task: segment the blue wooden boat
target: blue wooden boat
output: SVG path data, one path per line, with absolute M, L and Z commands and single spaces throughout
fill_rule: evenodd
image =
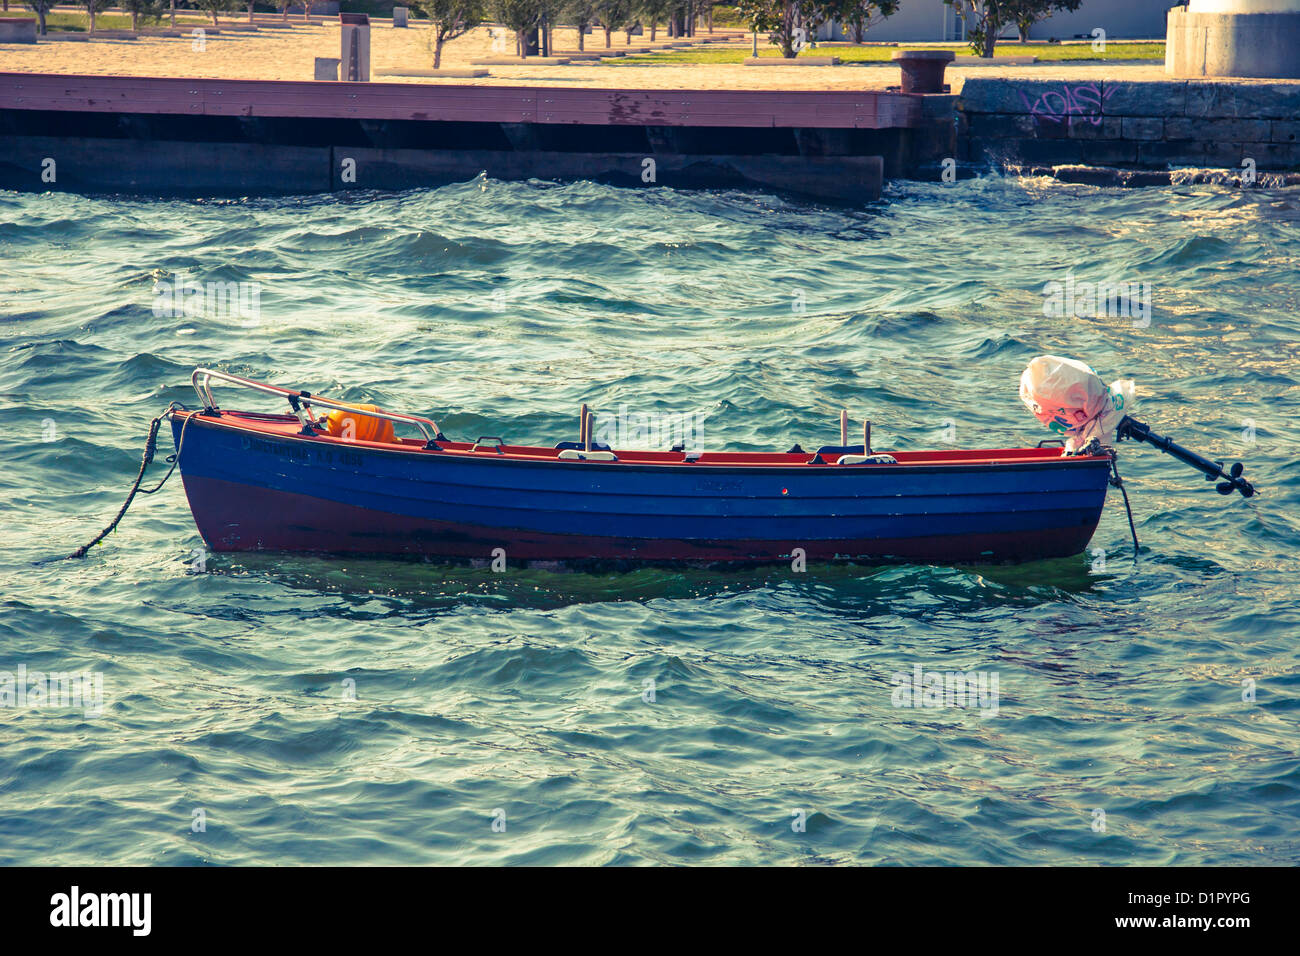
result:
M 1016 562 L 1078 554 L 1092 538 L 1105 501 L 1111 462 L 1109 454 L 1065 456 L 1060 447 L 872 453 L 867 444 L 782 453 L 605 450 L 585 439 L 549 448 L 512 445 L 487 437 L 473 443 L 448 441 L 431 419 L 373 410 L 363 417 L 413 427 L 422 437 L 364 440 L 329 434 L 316 417 L 319 408 L 356 413 L 356 406 L 200 368 L 192 376 L 202 410 L 173 409 L 170 418 L 179 469 L 198 531 L 214 551 L 264 550 L 440 558 L 577 563 L 755 563 L 788 561 L 801 554 L 810 561 L 965 563 Z M 220 409 L 211 395 L 213 380 L 249 388 L 288 400 L 289 414 Z

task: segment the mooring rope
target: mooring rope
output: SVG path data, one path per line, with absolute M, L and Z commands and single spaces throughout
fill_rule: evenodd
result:
M 1117 456 L 1112 452 L 1111 457 L 1112 477 L 1109 484 L 1120 489 L 1122 494 L 1134 547 L 1134 559 L 1137 560 L 1139 553 L 1139 545 L 1128 495 L 1124 483 L 1117 470 Z
M 156 450 L 157 436 L 161 423 L 176 410 L 185 410 L 183 405 L 172 403 L 163 413 L 151 420 L 139 471 L 125 501 L 110 524 L 93 539 L 67 556 L 66 559 L 80 559 L 85 558 L 90 548 L 94 547 L 115 530 L 132 503 L 137 493 L 149 495 L 156 493 L 164 486 L 177 466 L 183 445 L 185 433 L 192 416 L 187 417 L 182 427 L 176 453 L 165 460 L 171 462 L 171 467 L 159 482 L 152 489 L 144 489 L 140 487 L 149 464 L 153 461 Z

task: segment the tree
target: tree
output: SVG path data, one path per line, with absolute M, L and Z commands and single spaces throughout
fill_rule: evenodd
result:
M 562 9 L 561 14 L 576 25 L 578 32 L 578 52 L 584 51 L 585 45 L 585 32 L 597 19 L 594 0 L 571 0 Z
M 493 18 L 513 31 L 516 35 L 517 51 L 520 57 L 526 56 L 525 36 L 539 24 L 543 11 L 543 4 L 538 0 L 491 0 L 491 13 Z
M 610 49 L 612 33 L 626 24 L 632 16 L 632 6 L 630 0 L 596 0 L 595 5 L 596 14 L 605 34 L 605 47 Z
M 862 44 L 869 28 L 897 12 L 900 0 L 841 0 L 831 18 L 840 22 L 855 44 Z
M 780 47 L 783 58 L 794 58 L 809 40 L 818 26 L 835 15 L 838 4 L 835 0 L 759 0 L 738 0 L 737 9 L 741 16 L 750 22 L 754 30 L 770 31 L 769 42 Z
M 212 17 L 214 27 L 219 25 L 218 20 L 218 13 L 229 9 L 229 4 L 233 0 L 195 0 L 197 7 L 210 12 Z M 82 0 L 83 4 L 87 0 Z
M 109 0 L 79 0 L 80 5 L 86 10 L 89 18 L 89 23 L 88 32 L 92 34 L 95 32 L 96 24 L 96 14 L 106 9 L 109 5 Z
M 46 17 L 55 4 L 55 0 L 26 0 L 24 5 L 36 14 L 38 21 L 38 27 L 40 35 L 46 35 Z
M 640 0 L 637 10 L 640 19 L 644 22 L 648 22 L 650 28 L 649 41 L 655 41 L 658 24 L 667 20 L 675 5 L 676 0 Z
M 691 1 L 674 0 L 671 4 L 667 17 L 668 32 L 670 36 L 682 36 L 686 34 L 688 25 L 690 21 L 690 12 Z
M 944 0 L 945 4 L 952 6 L 961 17 L 966 26 L 967 31 L 966 38 L 973 52 L 979 57 L 992 58 L 996 41 L 1007 21 L 1007 16 L 1004 6 L 1005 0 Z
M 953 6 L 967 24 L 967 39 L 973 51 L 984 59 L 993 57 L 996 42 L 1005 26 L 1015 23 L 1022 39 L 1027 38 L 1028 30 L 1033 23 L 1045 18 L 1056 10 L 1075 10 L 1080 6 L 1080 0 L 943 0 L 946 4 Z
M 440 68 L 442 51 L 446 42 L 462 36 L 482 23 L 486 11 L 482 0 L 415 0 L 414 5 L 417 10 L 429 19 L 431 24 L 428 36 L 428 45 L 433 54 L 433 69 Z
M 669 22 L 672 34 L 678 36 L 695 36 L 695 22 L 698 16 L 703 0 L 677 0 L 670 15 Z
M 163 10 L 163 0 L 120 0 L 119 6 L 131 15 L 131 31 L 138 31 L 139 24 L 142 19 L 146 22 L 152 21 L 157 22 L 161 21 Z
M 1076 11 L 1082 0 L 1003 0 L 1003 4 L 1007 11 L 1009 21 L 1016 23 L 1020 42 L 1024 44 L 1029 38 L 1029 31 L 1034 24 L 1050 16 L 1056 11 Z
M 556 24 L 565 13 L 565 0 L 540 0 L 540 29 L 543 35 L 545 55 L 554 55 L 553 31 Z

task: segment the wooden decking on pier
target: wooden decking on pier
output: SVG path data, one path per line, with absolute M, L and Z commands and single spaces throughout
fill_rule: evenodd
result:
M 704 127 L 867 129 L 913 128 L 923 125 L 919 96 L 883 91 L 663 90 L 328 82 L 201 79 L 0 73 L 0 109 L 148 114 L 400 120 L 458 122 Z

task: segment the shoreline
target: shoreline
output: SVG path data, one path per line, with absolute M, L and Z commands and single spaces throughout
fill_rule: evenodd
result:
M 339 57 L 339 24 L 327 20 L 316 26 L 290 20 L 291 29 L 241 30 L 239 21 L 222 21 L 219 34 L 207 34 L 199 51 L 189 31 L 200 24 L 177 25 L 182 36 L 94 37 L 78 34 L 75 40 L 45 37 L 35 44 L 9 44 L 2 46 L 4 71 L 58 75 L 150 76 L 213 79 L 311 80 L 314 57 Z M 779 68 L 757 68 L 736 64 L 639 62 L 622 56 L 616 64 L 595 63 L 491 65 L 489 76 L 478 78 L 406 77 L 386 72 L 431 67 L 425 27 L 393 28 L 376 21 L 371 30 L 371 72 L 386 70 L 385 81 L 432 85 L 442 84 L 624 87 L 642 89 L 752 89 L 775 90 L 880 89 L 900 83 L 900 71 L 894 62 L 845 62 L 835 66 L 783 65 Z M 1103 78 L 1153 79 L 1164 75 L 1160 61 L 1087 61 L 1047 61 L 1021 65 L 952 65 L 946 73 L 955 93 L 969 77 L 1021 76 L 1040 79 Z M 502 33 L 504 28 L 483 26 L 447 44 L 443 51 L 442 67 L 468 70 L 474 60 L 503 55 L 500 40 L 495 50 L 492 32 Z M 617 33 L 608 49 L 600 33 L 587 36 L 583 54 L 619 53 L 648 45 L 645 37 L 635 37 L 630 45 Z M 577 52 L 577 29 L 557 28 L 554 32 L 555 55 Z M 706 33 L 690 38 L 706 49 L 720 46 Z M 725 45 L 749 53 L 748 38 Z M 668 39 L 660 33 L 657 44 Z
M 883 178 L 943 179 L 974 169 L 1031 170 L 1063 181 L 1128 186 L 1204 181 L 1291 185 L 1300 167 L 1300 80 L 1229 79 L 1170 80 L 1158 62 L 1076 61 L 949 66 L 947 94 L 901 94 L 901 72 L 894 62 L 850 62 L 835 66 L 783 65 L 775 69 L 716 63 L 555 62 L 491 63 L 487 76 L 466 73 L 501 49 L 495 28 L 481 27 L 446 46 L 442 66 L 455 76 L 401 75 L 431 61 L 424 29 L 372 28 L 369 83 L 310 80 L 316 57 L 339 57 L 337 23 L 205 35 L 7 46 L 0 81 L 0 125 L 15 149 L 0 165 L 3 182 L 40 188 L 39 163 L 60 151 L 78 173 L 75 188 L 166 190 L 173 187 L 277 193 L 295 179 L 276 170 L 305 168 L 313 188 L 436 186 L 484 171 L 497 178 L 592 178 L 633 184 L 661 181 L 642 177 L 642 160 L 661 165 L 668 184 L 687 187 L 746 183 L 836 200 L 878 195 Z M 338 178 L 338 162 L 350 156 L 367 171 L 361 182 Z M 556 29 L 554 54 L 577 48 L 577 30 Z M 118 173 L 95 170 L 117 151 Z M 586 51 L 603 53 L 603 35 L 594 35 Z

